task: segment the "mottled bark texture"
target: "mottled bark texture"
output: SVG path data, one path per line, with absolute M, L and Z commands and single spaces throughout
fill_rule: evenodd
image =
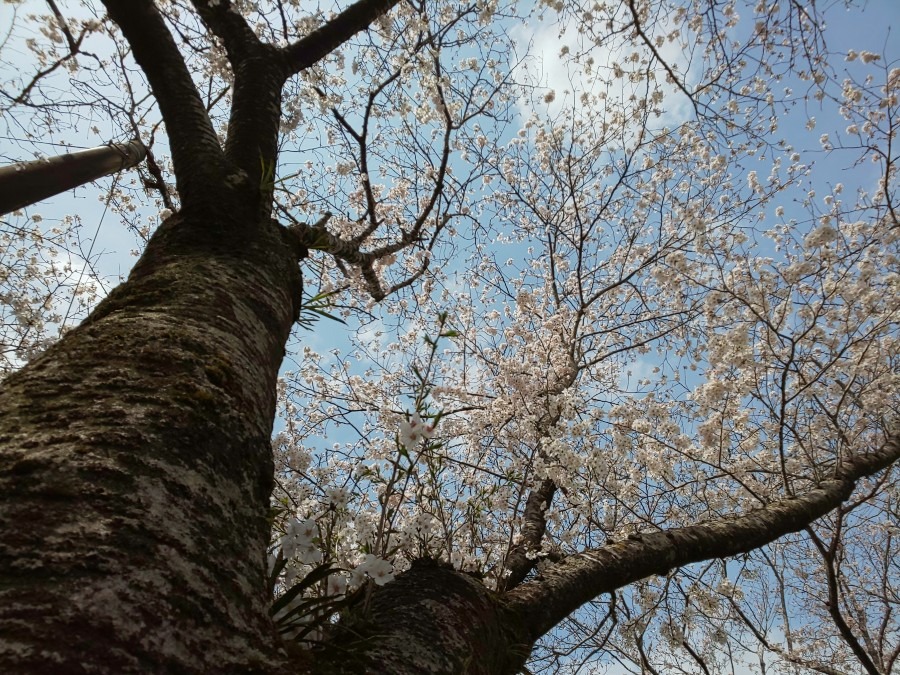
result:
M 540 557 L 538 557 L 546 530 L 546 514 L 551 506 L 557 489 L 553 480 L 545 479 L 528 496 L 522 518 L 521 541 L 511 549 L 505 562 L 507 575 L 503 583 L 503 590 L 511 590 L 520 584 L 535 567 Z
M 81 326 L 2 385 L 0 409 L 0 673 L 267 672 L 281 658 L 268 618 L 264 558 L 270 530 L 266 517 L 273 477 L 270 441 L 275 405 L 275 383 L 285 341 L 299 307 L 300 279 L 296 262 L 274 224 L 245 222 L 239 203 L 224 201 L 221 210 L 196 223 L 175 215 L 162 226 L 126 283 L 117 288 Z
M 355 609 L 348 613 L 330 638 L 328 647 L 313 656 L 315 660 L 310 672 L 325 675 L 389 674 L 394 675 L 497 675 L 518 673 L 531 651 L 532 643 L 526 640 L 522 625 L 516 616 L 506 611 L 501 596 L 490 591 L 478 579 L 428 559 L 414 562 L 411 570 L 359 601 Z

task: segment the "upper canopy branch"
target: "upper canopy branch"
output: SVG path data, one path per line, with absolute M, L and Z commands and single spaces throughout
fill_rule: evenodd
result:
M 665 574 L 674 568 L 704 560 L 733 556 L 761 547 L 789 533 L 801 530 L 848 499 L 858 479 L 876 473 L 900 459 L 900 436 L 892 434 L 882 448 L 845 462 L 834 478 L 823 482 L 803 495 L 776 501 L 756 511 L 686 527 L 632 536 L 599 548 L 572 555 L 544 570 L 540 580 L 524 583 L 506 595 L 508 606 L 526 624 L 533 639 L 540 637 L 585 602 L 646 577 Z
M 277 56 L 277 50 L 259 39 L 243 16 L 236 11 L 228 0 L 212 3 L 208 0 L 190 0 L 207 27 L 224 45 L 234 76 L 232 103 L 225 146 L 225 155 L 232 165 L 243 172 L 250 186 L 259 186 L 260 205 L 264 213 L 268 212 L 270 188 L 264 179 L 267 170 L 276 165 L 277 143 L 279 129 L 281 92 L 286 76 L 281 60 Z
M 309 249 L 320 250 L 330 254 L 340 263 L 346 263 L 360 268 L 368 293 L 378 302 L 389 295 L 411 284 L 423 274 L 429 265 L 429 257 L 426 255 L 416 270 L 406 278 L 385 289 L 376 271 L 375 266 L 377 262 L 402 250 L 422 239 L 420 229 L 409 231 L 401 231 L 401 236 L 395 241 L 385 244 L 370 251 L 362 251 L 360 245 L 356 240 L 348 241 L 328 231 L 325 226 L 332 214 L 326 214 L 313 225 L 296 221 L 284 230 L 285 236 L 296 252 L 298 259 L 305 257 Z M 451 218 L 453 214 L 445 214 L 436 227 L 426 248 L 430 249 L 435 243 L 440 232 Z
M 240 61 L 250 50 L 260 47 L 262 43 L 250 27 L 245 18 L 232 8 L 230 0 L 225 0 L 211 5 L 209 0 L 190 0 L 197 12 L 210 31 L 222 40 L 230 61 L 234 64 Z
M 281 106 L 281 90 L 286 78 L 322 59 L 395 5 L 397 1 L 363 0 L 352 5 L 319 28 L 287 48 L 280 50 L 260 41 L 246 20 L 234 10 L 229 0 L 212 3 L 208 0 L 190 0 L 207 27 L 223 42 L 234 73 L 233 99 L 224 153 L 231 164 L 242 171 L 250 186 L 260 185 L 261 209 L 268 211 L 271 188 L 266 179 L 267 174 L 277 163 L 277 144 Z
M 400 0 L 358 0 L 336 16 L 301 39 L 281 50 L 289 73 L 297 73 L 311 66 L 336 49 L 357 33 L 365 29 L 374 21 L 398 4 Z
M 509 591 L 521 584 L 541 559 L 556 559 L 540 554 L 547 528 L 547 514 L 559 489 L 555 482 L 549 478 L 545 478 L 529 492 L 522 515 L 522 522 L 519 541 L 509 549 L 504 563 L 505 575 L 501 583 L 501 590 Z M 542 419 L 538 427 L 541 439 L 535 454 L 546 462 L 550 460 L 544 449 L 544 442 L 549 439 L 549 430 L 558 423 L 561 414 L 557 411 Z M 563 377 L 547 394 L 559 394 L 575 384 L 579 371 L 572 360 L 567 377 Z
M 135 59 L 146 75 L 159 106 L 168 133 L 178 188 L 183 206 L 188 206 L 194 201 L 208 197 L 211 174 L 221 171 L 223 152 L 205 107 L 176 44 L 159 11 L 151 0 L 102 0 L 110 17 L 119 27 L 130 46 Z

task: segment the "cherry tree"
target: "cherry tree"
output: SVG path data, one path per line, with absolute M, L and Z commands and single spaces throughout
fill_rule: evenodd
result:
M 446 277 L 437 304 L 451 311 L 404 327 L 400 343 L 383 346 L 378 333 L 368 329 L 346 360 L 305 352 L 297 373 L 288 373 L 284 401 L 289 430 L 281 435 L 284 505 L 306 517 L 322 514 L 322 499 L 306 487 L 311 481 L 325 486 L 325 496 L 352 484 L 356 505 L 343 500 L 344 540 L 378 551 L 401 570 L 426 554 L 473 573 L 514 598 L 518 587 L 539 587 L 576 552 L 623 542 L 646 552 L 650 533 L 674 537 L 671 525 L 723 518 L 795 497 L 843 462 L 854 427 L 862 446 L 880 445 L 895 416 L 896 330 L 894 197 L 882 188 L 894 170 L 880 140 L 892 136 L 890 69 L 860 85 L 844 81 L 837 103 L 852 129 L 867 125 L 867 141 L 845 144 L 855 157 L 880 163 L 875 194 L 859 193 L 848 206 L 838 184 L 817 203 L 807 185 L 814 175 L 793 147 L 775 148 L 768 177 L 760 178 L 755 155 L 773 148 L 743 143 L 726 158 L 694 124 L 652 132 L 643 113 L 612 128 L 616 107 L 607 96 L 602 111 L 565 112 L 542 123 L 530 119 L 519 136 L 483 159 L 494 192 L 483 204 L 464 291 Z M 836 513 L 862 511 L 884 543 L 877 551 L 882 586 L 870 584 L 864 555 L 842 591 L 836 574 L 788 573 L 782 549 L 764 549 L 736 569 L 721 563 L 675 570 L 661 564 L 663 574 L 597 601 L 594 614 L 580 609 L 539 646 L 534 667 L 576 670 L 578 661 L 607 651 L 640 669 L 721 671 L 727 659 L 757 657 L 765 665 L 841 669 L 818 649 L 843 654 L 843 660 L 886 673 L 896 646 L 891 627 L 891 517 L 880 503 L 890 479 L 884 475 Z M 881 637 L 870 641 L 866 621 L 872 599 L 850 601 L 855 629 L 841 621 L 830 586 L 815 587 L 818 578 L 838 591 L 880 597 L 884 612 L 871 620 Z M 838 528 L 824 545 L 815 525 L 805 537 L 783 541 L 800 561 L 796 545 L 826 550 L 852 543 Z M 361 429 L 358 441 L 312 450 L 336 419 L 339 427 Z M 411 460 L 404 434 L 424 416 L 436 424 Z M 800 187 L 804 220 L 785 219 L 782 201 Z M 381 381 L 352 372 L 356 360 L 382 364 Z M 751 611 L 740 601 L 763 583 L 753 602 L 774 603 L 777 610 Z M 789 578 L 802 598 L 772 589 L 771 575 Z M 768 207 L 779 224 L 763 233 L 753 231 Z M 858 373 L 858 395 L 845 393 L 850 372 Z M 814 434 L 829 427 L 836 436 L 826 444 Z M 406 300 L 386 313 L 404 317 Z M 381 512 L 375 526 L 365 524 L 370 512 Z M 400 353 L 414 356 L 407 366 L 397 364 Z M 828 626 L 802 617 L 826 616 Z M 320 521 L 333 531 L 333 513 Z M 863 390 L 883 403 L 864 402 Z
M 22 44 L 33 64 L 13 70 L 1 87 L 5 117 L 25 140 L 87 130 L 98 113 L 118 135 L 139 135 L 150 152 L 136 179 L 120 178 L 104 199 L 136 237 L 141 254 L 130 275 L 70 331 L 53 303 L 53 281 L 72 272 L 46 263 L 79 236 L 74 217 L 47 231 L 34 213 L 12 216 L 2 252 L 22 262 L 3 280 L 13 358 L 0 397 L 3 457 L 1 659 L 8 672 L 463 672 L 573 671 L 607 655 L 642 672 L 716 672 L 752 653 L 762 669 L 889 673 L 896 658 L 895 493 L 890 468 L 897 459 L 898 296 L 895 137 L 900 71 L 874 52 L 828 53 L 819 16 L 795 3 L 746 6 L 698 2 L 549 3 L 526 9 L 489 2 L 464 5 L 363 0 L 335 10 L 303 13 L 295 2 L 107 0 L 70 6 L 48 0 L 41 16 L 14 2 L 17 21 L 3 49 Z M 819 186 L 808 156 L 778 128 L 799 103 L 845 118 L 845 129 L 820 136 L 818 152 L 842 154 L 878 170 L 871 184 Z M 523 17 L 557 30 L 568 82 L 548 82 L 515 38 Z M 333 318 L 354 326 L 349 350 L 318 348 Z M 90 303 L 82 274 L 70 294 Z M 65 334 L 49 347 L 53 326 Z

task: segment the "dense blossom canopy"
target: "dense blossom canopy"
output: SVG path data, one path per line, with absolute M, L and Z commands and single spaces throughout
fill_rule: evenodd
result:
M 507 591 L 581 552 L 660 531 L 747 514 L 783 499 L 800 498 L 851 468 L 897 433 L 900 374 L 900 233 L 897 182 L 900 68 L 879 42 L 830 48 L 842 6 L 818 13 L 806 3 L 685 0 L 520 3 L 405 1 L 289 79 L 282 92 L 277 147 L 259 149 L 257 183 L 273 195 L 272 217 L 303 235 L 306 296 L 278 390 L 270 573 L 278 626 L 305 649 L 324 641 L 344 606 L 428 557 L 473 575 L 491 590 Z M 849 501 L 803 530 L 740 557 L 685 566 L 594 598 L 547 633 L 532 656 L 531 672 L 575 672 L 586 663 L 616 662 L 633 672 L 725 672 L 741 663 L 768 672 L 891 672 L 900 651 L 896 468 L 860 482 Z M 15 371 L 83 317 L 126 262 L 108 250 L 141 249 L 160 222 L 177 214 L 190 184 L 175 173 L 178 143 L 119 29 L 98 2 L 6 2 L 3 11 L 15 17 L 0 47 L 3 161 L 59 149 L 139 136 L 150 152 L 146 164 L 99 187 L 100 206 L 37 205 L 3 218 L 0 228 L 0 375 Z M 176 41 L 220 143 L 242 131 L 231 119 L 241 30 L 278 49 L 315 35 L 344 8 L 282 0 L 161 0 L 156 3 Z

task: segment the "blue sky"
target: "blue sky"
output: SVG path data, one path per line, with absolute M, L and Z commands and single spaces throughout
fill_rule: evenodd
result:
M 120 225 L 115 213 L 107 212 L 98 196 L 105 193 L 114 180 L 132 180 L 132 173 L 118 178 L 109 178 L 46 200 L 24 210 L 25 218 L 38 213 L 48 225 L 68 214 L 79 214 L 83 223 L 83 236 L 93 242 L 92 253 L 98 257 L 98 269 L 106 282 L 111 285 L 125 276 L 136 259 L 132 254 L 140 245 L 139 239 Z M 844 8 L 842 2 L 833 2 L 826 8 L 828 48 L 837 53 L 867 49 L 884 55 L 882 63 L 893 63 L 900 59 L 900 49 L 891 37 L 891 27 L 900 25 L 900 3 L 895 0 L 866 0 L 864 13 Z M 14 124 L 0 122 L 0 162 L 32 159 L 34 149 L 50 156 L 63 152 L 69 147 L 75 149 L 94 147 L 112 139 L 115 134 L 99 113 L 93 119 L 39 139 L 25 140 Z M 560 40 L 558 26 L 531 21 L 511 29 L 523 49 L 530 48 L 534 57 L 531 61 L 531 72 L 541 85 L 558 93 L 556 100 L 539 113 L 558 109 L 565 99 L 562 91 L 573 86 L 566 76 L 566 69 L 558 56 L 560 46 L 571 42 L 566 35 Z M 840 129 L 845 125 L 832 110 L 824 109 L 816 102 L 799 103 L 793 114 L 782 122 L 781 135 L 791 139 L 798 138 L 798 147 L 805 145 L 815 146 L 814 141 L 822 131 Z M 875 167 L 861 166 L 848 170 L 846 153 L 823 153 L 817 158 L 813 180 L 821 185 L 838 182 L 847 184 L 862 183 L 876 175 Z M 14 33 L 4 47 L 0 67 L 10 68 L 31 62 Z M 676 98 L 661 123 L 676 123 L 690 114 L 685 102 Z M 46 11 L 41 0 L 25 0 L 14 9 L 21 14 L 31 11 Z M 12 19 L 13 5 L 0 3 L 0 16 Z M 803 129 L 809 117 L 815 117 L 817 122 L 815 134 Z M 141 214 L 149 223 L 157 220 L 156 213 L 143 209 Z M 530 112 L 528 106 L 520 104 L 519 110 L 523 118 Z M 804 89 L 801 84 L 794 89 L 799 99 Z M 328 328 L 329 342 L 339 334 Z M 860 65 L 836 63 L 835 69 Z M 335 324 L 332 330 L 339 331 L 343 328 Z M 506 133 L 516 131 L 514 123 Z M 675 52 L 665 55 L 677 59 Z M 93 47 L 102 46 L 100 39 Z
M 77 213 L 82 218 L 84 238 L 98 257 L 98 269 L 111 286 L 126 275 L 136 258 L 130 252 L 137 247 L 137 238 L 121 224 L 117 214 L 107 210 L 97 196 L 104 194 L 114 179 L 105 180 L 50 199 L 25 210 L 21 218 L 27 219 L 39 213 L 47 224 L 55 223 L 66 214 Z M 882 64 L 896 64 L 900 58 L 900 45 L 891 32 L 891 27 L 900 27 L 900 3 L 895 0 L 867 0 L 865 14 L 845 9 L 841 2 L 833 2 L 826 10 L 828 47 L 835 53 L 845 53 L 850 50 L 868 50 L 882 54 Z M 816 148 L 821 132 L 843 129 L 846 123 L 835 114 L 814 101 L 798 103 L 792 114 L 783 120 L 781 134 L 796 141 L 798 147 Z M 815 150 L 815 169 L 809 179 L 823 195 L 828 186 L 840 182 L 849 187 L 868 186 L 877 176 L 877 169 L 866 165 L 849 168 L 854 157 L 846 153 Z M 560 46 L 556 27 L 533 24 L 516 28 L 523 44 L 533 43 L 537 55 L 544 54 L 547 60 L 539 67 L 540 85 L 559 93 L 554 105 L 562 105 L 562 91 L 571 84 L 563 76 L 557 56 Z M 105 141 L 113 132 L 102 125 L 102 114 L 97 115 L 102 134 L 92 133 L 89 123 L 34 142 L 38 149 L 49 155 L 64 151 L 63 142 L 75 148 L 93 147 Z M 339 347 L 345 353 L 351 348 L 346 336 L 358 326 L 353 319 L 348 327 L 322 318 L 310 332 L 305 332 L 299 337 L 315 350 L 324 353 L 331 347 Z M 0 121 L 0 157 L 4 161 L 31 159 L 27 145 L 18 142 L 16 126 Z M 688 112 L 683 103 L 673 106 L 667 123 L 675 123 Z M 29 0 L 20 6 L 20 12 L 44 6 L 38 0 Z M 862 64 L 834 62 L 835 69 L 851 68 L 858 72 Z M 0 3 L 0 17 L 9 16 L 12 10 L 10 5 Z M 811 117 L 816 117 L 816 128 L 810 132 L 806 127 Z M 141 215 L 147 219 L 154 220 L 158 216 L 148 209 Z M 15 56 L 6 58 L 5 67 L 12 67 L 17 62 Z M 798 96 L 806 89 L 802 82 L 793 86 Z M 379 321 L 366 329 L 383 326 L 387 332 L 391 329 Z M 634 368 L 652 368 L 652 363 L 640 363 Z M 784 205 L 790 217 L 791 203 Z M 523 114 L 528 111 L 524 103 L 520 109 Z M 627 672 L 612 668 L 611 673 Z M 7 46 L 15 51 L 16 45 L 11 43 Z M 465 280 L 459 282 L 460 288 L 465 287 Z M 386 342 L 393 340 L 388 332 Z M 130 173 L 123 180 L 134 178 Z

